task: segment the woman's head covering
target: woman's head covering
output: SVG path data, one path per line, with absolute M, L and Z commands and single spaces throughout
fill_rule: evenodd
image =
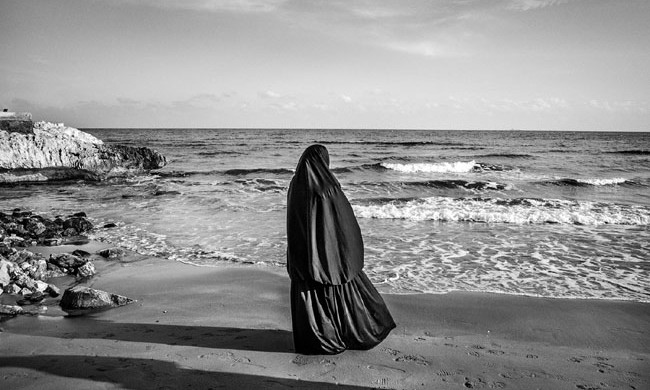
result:
M 326 147 L 317 144 L 307 148 L 300 159 L 289 189 L 287 204 L 287 236 L 288 240 L 287 259 L 287 267 L 291 277 L 326 284 L 336 285 L 345 283 L 354 278 L 363 267 L 363 243 L 359 227 L 349 202 L 343 193 L 339 183 L 329 168 L 329 157 Z

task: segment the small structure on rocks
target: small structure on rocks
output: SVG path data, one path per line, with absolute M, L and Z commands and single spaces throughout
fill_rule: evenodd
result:
M 34 134 L 33 129 L 33 124 L 32 117 L 31 113 L 20 113 L 4 111 L 0 113 L 0 129 L 11 133 Z

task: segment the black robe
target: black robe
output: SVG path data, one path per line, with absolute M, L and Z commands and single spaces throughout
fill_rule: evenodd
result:
M 382 341 L 395 326 L 394 322 L 383 300 L 363 271 L 364 253 L 362 236 L 350 204 L 330 169 L 327 149 L 321 145 L 313 145 L 305 150 L 299 162 L 289 188 L 287 206 L 287 269 L 291 279 L 291 304 L 294 345 L 296 352 L 306 354 L 335 354 L 347 349 L 370 349 Z

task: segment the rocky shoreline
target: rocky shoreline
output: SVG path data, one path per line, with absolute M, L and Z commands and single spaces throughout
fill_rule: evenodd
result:
M 119 248 L 107 248 L 92 254 L 77 248 L 70 253 L 51 254 L 47 257 L 37 252 L 29 251 L 30 247 L 35 245 L 54 246 L 72 243 L 87 242 L 86 234 L 95 228 L 83 211 L 67 216 L 57 216 L 52 219 L 16 208 L 9 213 L 0 212 L 0 316 L 13 316 L 21 314 L 38 314 L 47 310 L 47 304 L 59 303 L 62 309 L 70 315 L 78 315 L 130 303 L 134 300 L 114 294 L 79 286 L 97 273 L 93 258 L 115 259 L 121 257 L 123 250 Z M 45 298 L 58 298 L 61 294 L 61 281 L 68 287 L 60 301 L 51 302 Z M 59 286 L 52 279 L 58 280 Z M 108 224 L 105 228 L 115 226 Z
M 131 303 L 132 299 L 77 285 L 97 274 L 93 258 L 115 259 L 122 256 L 123 250 L 116 248 L 108 248 L 92 254 L 77 248 L 70 253 L 53 253 L 48 256 L 28 249 L 33 246 L 42 246 L 46 247 L 89 242 L 86 234 L 95 228 L 84 212 L 49 218 L 24 210 L 16 209 L 9 212 L 0 212 L 0 317 L 24 314 L 36 314 L 46 311 L 51 299 L 61 296 L 61 287 L 52 280 L 64 280 L 67 288 L 60 300 L 55 301 L 70 315 L 77 315 Z M 121 145 L 109 145 L 90 134 L 60 123 L 40 122 L 33 123 L 30 113 L 1 112 L 0 117 L 0 185 L 11 185 L 73 180 L 98 181 L 111 177 L 132 174 L 164 167 L 167 162 L 165 156 L 150 148 Z

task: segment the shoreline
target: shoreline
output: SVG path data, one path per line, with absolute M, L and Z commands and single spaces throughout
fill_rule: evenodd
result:
M 582 299 L 541 298 L 490 293 L 382 294 L 398 325 L 385 341 L 370 351 L 347 351 L 338 355 L 303 356 L 293 353 L 289 299 L 289 277 L 278 270 L 226 264 L 221 267 L 199 267 L 175 261 L 128 254 L 125 262 L 103 261 L 97 264 L 98 273 L 84 285 L 138 299 L 133 304 L 78 318 L 68 318 L 54 306 L 42 316 L 22 316 L 0 323 L 0 383 L 14 389 L 99 388 L 301 388 L 389 388 L 410 389 L 433 388 L 549 388 L 560 389 L 615 388 L 650 388 L 650 304 L 638 302 Z

